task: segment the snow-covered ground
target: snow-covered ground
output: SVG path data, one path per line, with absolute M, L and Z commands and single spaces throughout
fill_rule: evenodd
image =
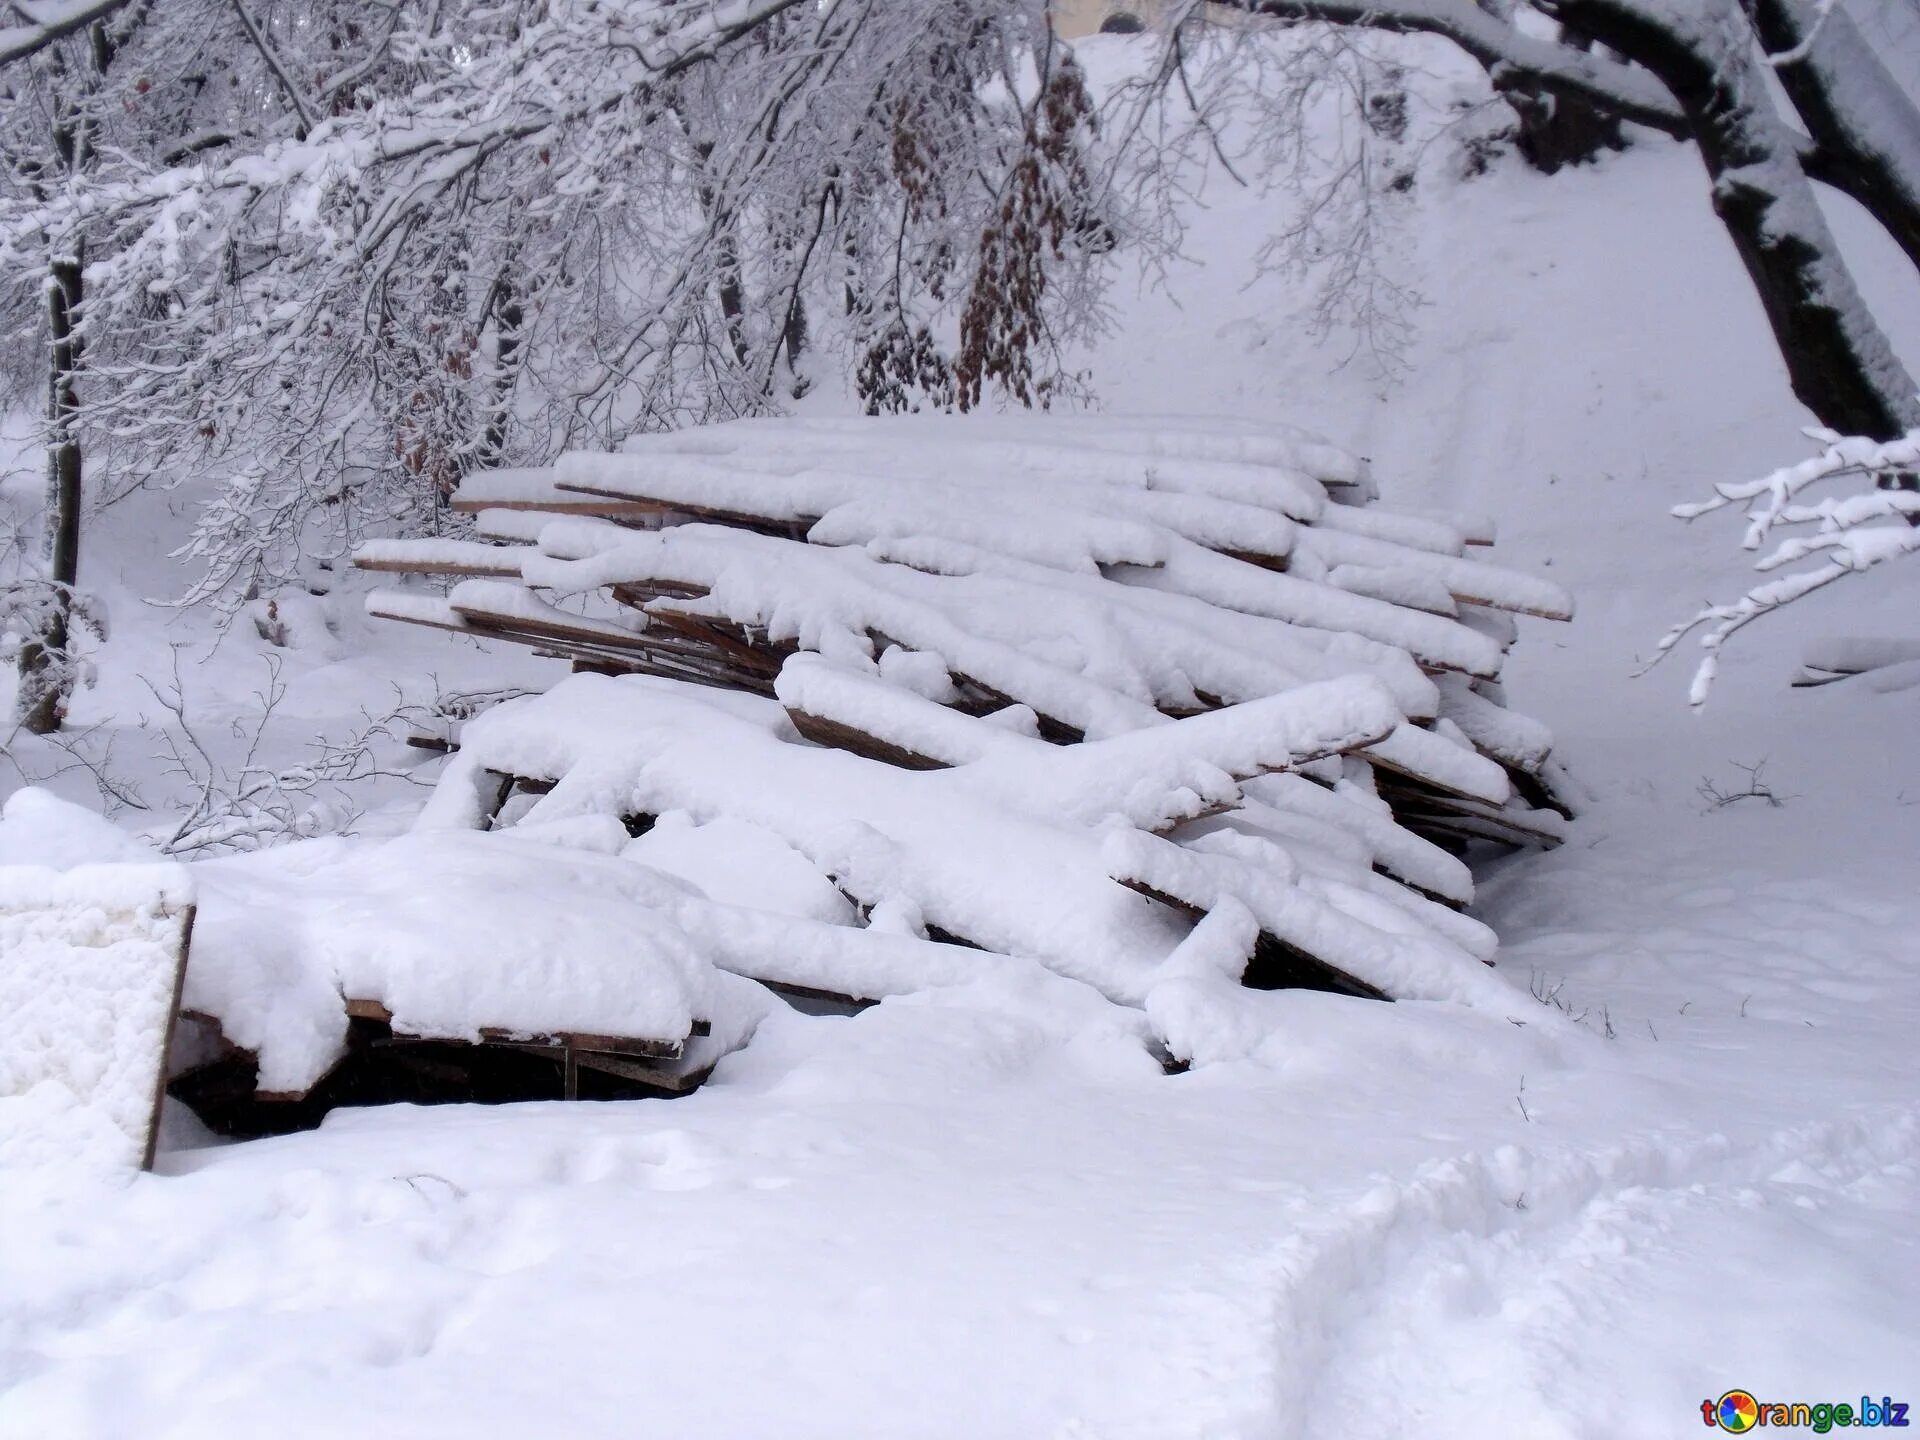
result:
M 1667 506 L 1797 456 L 1798 411 L 1690 153 L 1658 142 L 1550 182 L 1512 168 L 1423 198 L 1411 263 L 1429 300 L 1404 382 L 1391 388 L 1299 337 L 1300 288 L 1280 276 L 1241 288 L 1270 200 L 1214 185 L 1199 270 L 1123 302 L 1124 336 L 1092 357 L 1093 384 L 1113 409 L 1231 413 L 1304 422 L 1370 455 L 1391 500 L 1495 514 L 1504 562 L 1549 573 L 1580 596 L 1572 626 L 1528 622 L 1508 683 L 1592 794 L 1564 849 L 1497 865 L 1475 910 L 1503 935 L 1498 974 L 1539 999 L 1537 1024 L 1441 1004 L 1378 1004 L 1294 991 L 1257 997 L 1270 1034 L 1248 1058 L 1166 1078 L 1126 1035 L 1040 1003 L 1012 977 L 886 1002 L 850 1020 L 776 1012 L 700 1093 L 676 1102 L 339 1111 L 316 1133 L 221 1147 L 174 1114 L 155 1177 L 23 1164 L 0 1171 L 0 1436 L 703 1433 L 718 1436 L 1649 1436 L 1698 1431 L 1701 1401 L 1741 1387 L 1768 1401 L 1914 1400 L 1920 1317 L 1920 1089 L 1912 1054 L 1920 1013 L 1920 761 L 1912 742 L 1917 692 L 1785 688 L 1802 638 L 1911 632 L 1920 573 L 1837 587 L 1734 650 L 1708 710 L 1686 713 L 1684 660 L 1633 683 L 1626 676 L 1671 621 L 1741 582 L 1730 530 L 1670 521 Z M 356 619 L 348 596 L 310 649 L 287 652 L 289 736 L 432 683 L 546 683 L 555 668 Z M 161 591 L 162 526 L 113 515 L 116 629 L 78 718 L 136 731 L 146 696 L 131 671 L 206 633 L 138 602 Z M 265 648 L 245 626 L 187 678 L 213 727 L 243 713 Z M 1920 346 L 1920 286 L 1860 236 L 1863 271 L 1891 329 Z M 1697 791 L 1759 762 L 1778 798 L 1713 807 Z M 386 790 L 390 829 L 419 798 Z

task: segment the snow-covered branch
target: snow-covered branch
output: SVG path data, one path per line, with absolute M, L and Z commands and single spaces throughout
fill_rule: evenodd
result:
M 1808 430 L 1824 447 L 1818 455 L 1751 481 L 1717 485 L 1712 498 L 1675 507 L 1674 516 L 1688 521 L 1735 504 L 1746 504 L 1747 529 L 1741 545 L 1751 552 L 1773 545 L 1753 566 L 1766 575 L 1809 560 L 1815 563 L 1757 584 L 1731 603 L 1707 605 L 1660 640 L 1651 668 L 1687 635 L 1705 627 L 1699 642 L 1705 651 L 1690 689 L 1691 704 L 1704 704 L 1716 676 L 1720 651 L 1727 639 L 1747 625 L 1834 582 L 1920 550 L 1920 491 L 1911 487 L 1920 464 L 1920 429 L 1887 443 Z M 1814 499 L 1808 492 L 1836 482 L 1852 482 L 1846 489 Z
M 1316 20 L 1397 32 L 1434 34 L 1453 42 L 1480 63 L 1498 86 L 1517 80 L 1534 82 L 1553 92 L 1593 102 L 1625 118 L 1679 138 L 1690 134 L 1690 125 L 1680 106 L 1652 74 L 1598 54 L 1530 35 L 1472 0 L 1226 0 L 1230 7 L 1285 19 Z
M 7 8 L 22 19 L 20 23 L 0 28 L 0 66 L 33 56 L 59 41 L 124 8 L 130 0 L 14 0 Z

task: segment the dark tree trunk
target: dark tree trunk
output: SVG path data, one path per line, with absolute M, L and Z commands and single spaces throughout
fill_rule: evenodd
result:
M 1712 183 L 1713 202 L 1755 286 L 1785 362 L 1794 393 L 1824 424 L 1843 433 L 1892 440 L 1920 423 L 1916 385 L 1871 317 L 1816 205 L 1795 138 L 1768 95 L 1744 15 L 1731 0 L 1699 0 L 1702 13 L 1689 16 L 1685 29 L 1651 18 L 1647 9 L 1623 0 L 1564 0 L 1559 12 L 1595 39 L 1656 74 L 1683 108 Z
M 715 250 L 719 302 L 730 346 L 738 363 L 743 369 L 748 366 L 750 358 L 745 319 L 745 290 L 733 221 L 730 215 L 716 217 Z
M 50 618 L 39 634 L 22 646 L 18 655 L 19 679 L 16 707 L 19 723 L 32 734 L 54 733 L 64 720 L 74 679 L 71 660 L 72 596 L 78 577 L 82 488 L 82 451 L 78 431 L 79 404 L 76 381 L 83 357 L 82 342 L 75 329 L 83 296 L 83 254 L 77 254 L 54 261 L 49 271 L 49 396 L 48 579 L 54 588 Z
M 1565 166 L 1590 163 L 1603 153 L 1625 149 L 1626 143 L 1619 118 L 1577 97 L 1556 97 L 1535 87 L 1515 82 L 1502 91 L 1520 121 L 1515 144 L 1524 160 L 1542 173 L 1553 174 Z
M 518 286 L 510 274 L 503 272 L 495 283 L 491 307 L 496 326 L 494 397 L 478 456 L 482 468 L 497 468 L 503 464 L 511 415 L 511 399 L 518 373 L 519 354 L 525 317 Z
M 1843 7 L 1837 6 L 1821 19 L 1801 0 L 1744 0 L 1762 45 L 1772 54 L 1788 55 L 1807 45 L 1805 57 L 1776 66 L 1778 76 L 1816 147 L 1807 164 L 1810 176 L 1843 191 L 1864 207 L 1920 270 L 1920 110 L 1880 62 Z
M 1541 173 L 1551 174 L 1568 165 L 1591 163 L 1604 153 L 1627 148 L 1620 115 L 1576 94 L 1557 95 L 1528 80 L 1496 77 L 1496 84 L 1520 119 L 1516 145 L 1523 158 Z M 1563 26 L 1560 43 L 1585 52 L 1592 41 Z
M 1844 23 L 1809 47 L 1810 77 L 1797 77 L 1811 126 L 1832 136 L 1833 144 L 1809 147 L 1779 115 L 1754 46 L 1761 12 L 1798 23 L 1802 0 L 1696 0 L 1671 8 L 1635 0 L 1555 0 L 1546 8 L 1568 29 L 1650 73 L 1667 94 L 1627 83 L 1636 73 L 1569 45 L 1541 41 L 1515 32 L 1498 0 L 1224 0 L 1237 9 L 1274 16 L 1442 35 L 1478 60 L 1500 88 L 1576 97 L 1697 145 L 1713 184 L 1713 202 L 1760 297 L 1796 395 L 1827 427 L 1886 440 L 1920 426 L 1919 389 L 1867 309 L 1816 203 L 1809 179 L 1819 178 L 1858 198 L 1904 247 L 1909 244 L 1911 197 L 1920 191 L 1904 135 L 1920 136 L 1920 117 L 1904 95 L 1889 99 L 1886 73 L 1862 42 L 1838 8 L 1827 19 Z

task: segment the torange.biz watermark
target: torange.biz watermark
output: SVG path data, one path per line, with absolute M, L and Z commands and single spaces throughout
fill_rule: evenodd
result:
M 1807 1428 L 1818 1434 L 1859 1427 L 1908 1428 L 1908 1405 L 1884 1396 L 1878 1399 L 1863 1395 L 1858 1402 L 1763 1402 L 1746 1390 L 1733 1390 L 1723 1393 L 1718 1400 L 1703 1400 L 1699 1406 L 1704 1425 L 1740 1435 L 1759 1428 Z

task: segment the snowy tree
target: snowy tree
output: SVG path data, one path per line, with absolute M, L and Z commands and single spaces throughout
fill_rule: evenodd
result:
M 1857 200 L 1920 267 L 1920 111 L 1867 46 L 1842 5 L 1820 0 L 1542 0 L 1530 5 L 1480 0 L 1226 0 L 1232 7 L 1263 16 L 1440 35 L 1474 57 L 1500 90 L 1584 105 L 1694 143 L 1708 171 L 1714 206 L 1745 264 L 1778 342 L 1795 394 L 1823 424 L 1839 432 L 1892 440 L 1920 421 L 1920 391 L 1865 305 L 1814 197 L 1813 182 L 1828 184 Z M 1769 84 L 1778 75 L 1795 113 L 1782 113 Z
M 8 646 L 17 656 L 20 678 L 16 711 L 25 728 L 42 734 L 59 727 L 76 676 L 71 633 L 89 614 L 78 588 L 84 449 L 80 393 L 91 346 L 87 327 L 90 226 L 77 223 L 40 229 L 36 243 L 15 261 L 21 284 L 0 313 L 10 334 L 35 333 L 44 359 L 37 376 L 44 395 L 48 488 L 44 571 L 10 579 L 0 597 Z M 125 52 L 141 27 L 144 11 L 93 5 L 62 8 L 0 34 L 0 52 L 24 61 L 0 73 L 4 120 L 0 120 L 0 199 L 37 208 L 83 187 L 108 153 L 135 140 L 121 131 L 147 129 L 140 118 L 123 125 L 123 116 L 137 114 L 152 85 L 129 80 Z
M 8 85 L 45 94 L 118 26 L 113 92 L 93 80 L 86 122 L 113 132 L 55 184 L 38 183 L 29 106 L 10 106 L 9 186 L 0 199 L 0 261 L 11 267 L 13 333 L 45 337 L 34 298 L 56 255 L 70 256 L 88 291 L 77 325 L 88 380 L 48 417 L 48 441 L 112 447 L 111 492 L 205 475 L 216 485 L 184 554 L 204 571 L 187 598 L 231 602 L 289 580 L 315 545 L 337 554 L 364 529 L 437 530 L 445 497 L 466 469 L 772 407 L 807 384 L 803 356 L 827 339 L 861 361 L 874 405 L 978 400 L 983 380 L 1031 404 L 1057 384 L 1059 344 L 1099 318 L 1091 275 L 1107 248 L 1086 210 L 1091 117 L 1070 59 L 1052 45 L 1042 6 L 956 0 L 905 10 L 876 3 L 552 4 L 268 7 L 206 4 L 94 7 L 81 25 L 45 6 L 39 29 L 8 34 Z M 54 372 L 78 375 L 77 351 Z

